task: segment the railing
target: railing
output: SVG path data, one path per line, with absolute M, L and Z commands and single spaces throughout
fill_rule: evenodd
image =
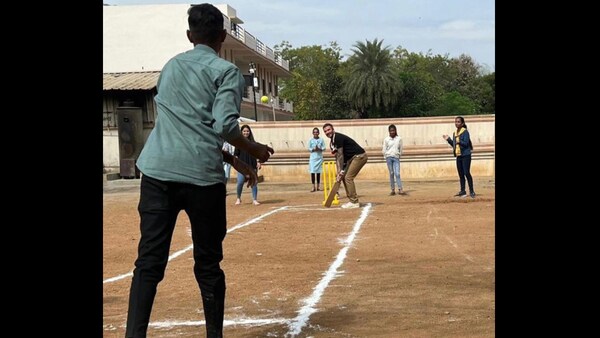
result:
M 256 50 L 261 54 L 266 56 L 265 46 L 264 43 L 259 40 L 256 40 Z
M 276 104 L 276 108 L 283 111 L 293 112 L 293 103 L 278 97 L 274 97 Z M 254 103 L 252 88 L 250 85 L 243 94 L 242 99 L 247 102 Z M 257 105 L 272 107 L 271 102 L 264 104 L 260 100 L 263 95 L 267 95 L 271 99 L 270 95 L 266 94 L 260 91 L 254 93 L 256 100 Z
M 248 32 L 242 27 L 238 25 L 233 25 L 235 29 L 232 29 L 232 25 L 230 20 L 227 16 L 223 15 L 224 19 L 224 25 L 228 33 L 233 37 L 242 42 L 248 47 L 272 61 L 276 64 L 289 71 L 289 62 L 283 59 L 279 56 L 276 56 L 272 48 L 268 47 L 264 43 Z M 285 111 L 293 112 L 293 103 L 275 97 L 277 109 Z M 252 96 L 252 89 L 251 88 L 245 92 L 242 100 L 254 102 Z M 260 99 L 264 93 L 260 91 L 255 93 L 257 104 L 261 104 Z M 270 102 L 268 105 L 271 106 Z
M 260 54 L 271 60 L 276 64 L 289 71 L 289 62 L 280 58 L 275 56 L 273 49 L 267 46 L 239 25 L 235 25 L 235 29 L 231 29 L 231 22 L 229 18 L 225 15 L 223 15 L 224 19 L 224 25 L 226 29 L 229 34 Z
M 275 61 L 274 57 L 274 53 L 272 49 L 270 47 L 266 47 L 266 56 L 270 59 L 274 61 Z
M 232 36 L 233 36 L 237 39 L 245 43 L 245 30 L 242 28 L 238 26 L 236 29 L 237 30 L 232 30 Z
M 246 31 L 244 31 L 244 43 L 253 50 L 257 50 L 257 40 L 253 35 Z

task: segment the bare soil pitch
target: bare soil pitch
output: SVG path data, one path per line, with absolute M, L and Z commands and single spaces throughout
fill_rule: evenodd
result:
M 335 277 L 323 292 L 312 315 L 297 337 L 493 337 L 495 330 L 495 194 L 493 178 L 475 178 L 475 187 L 478 195 L 475 199 L 451 197 L 458 191 L 458 181 L 403 182 L 406 195 L 389 196 L 388 181 L 361 181 L 359 174 L 356 183 L 362 208 L 345 210 L 337 206 L 327 209 L 322 206 L 323 192 L 310 193 L 311 183 L 259 183 L 259 206 L 252 205 L 249 189 L 244 190 L 242 205 L 235 206 L 235 184 L 228 184 L 228 229 L 283 206 L 290 208 L 265 217 L 259 221 L 229 233 L 224 242 L 224 259 L 222 264 L 227 280 L 225 320 L 235 324 L 224 327 L 225 337 L 283 337 L 289 329 L 286 320 L 292 320 L 335 259 L 367 204 L 371 202 L 371 208 Z M 168 263 L 165 279 L 159 287 L 150 323 L 165 323 L 163 327 L 150 326 L 149 337 L 205 337 L 205 326 L 193 324 L 204 319 L 198 288 L 194 279 L 192 254 L 190 249 Z M 104 241 L 103 272 L 104 280 L 130 272 L 133 268 L 139 236 L 139 217 L 137 211 L 139 189 L 132 180 L 132 184 L 106 183 L 104 195 Z M 123 337 L 131 277 L 104 284 L 103 323 L 105 337 Z M 171 248 L 172 254 L 191 245 L 189 221 L 185 213 L 180 213 Z M 244 319 L 268 321 L 263 325 L 242 325 Z M 342 188 L 340 205 L 348 201 Z

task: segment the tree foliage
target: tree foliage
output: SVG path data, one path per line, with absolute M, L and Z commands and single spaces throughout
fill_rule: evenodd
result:
M 470 115 L 477 114 L 477 104 L 469 98 L 462 95 L 456 91 L 452 91 L 445 94 L 441 97 L 438 103 L 435 108 L 430 115 L 437 116 L 443 116 Z
M 322 119 L 343 118 L 349 112 L 349 106 L 343 96 L 341 85 L 342 80 L 337 72 L 341 58 L 340 53 L 341 49 L 336 42 L 331 42 L 329 47 L 325 48 L 315 45 L 302 47 L 295 49 L 285 40 L 281 45 L 274 46 L 276 53 L 289 61 L 289 65 L 292 77 L 282 81 L 281 97 L 294 101 L 294 108 L 295 118 L 300 120 L 315 119 Z
M 347 61 L 349 65 L 349 76 L 346 80 L 345 87 L 350 102 L 363 116 L 368 116 L 369 111 L 373 112 L 370 116 L 377 117 L 382 114 L 372 114 L 391 107 L 395 104 L 402 87 L 392 68 L 392 61 L 391 52 L 388 46 L 382 48 L 383 40 L 379 41 L 375 38 L 374 41 L 358 42 L 353 46 L 357 49 L 351 49 L 354 53 Z
M 358 42 L 353 46 L 352 54 L 345 62 L 341 61 L 341 49 L 336 42 L 331 42 L 328 47 L 314 45 L 295 48 L 286 40 L 274 47 L 276 57 L 282 57 L 289 61 L 291 77 L 280 81 L 280 95 L 284 98 L 293 101 L 295 118 L 300 120 L 315 119 L 329 119 L 391 117 L 411 117 L 418 116 L 486 114 L 495 113 L 495 72 L 490 73 L 469 56 L 464 54 L 452 59 L 447 55 L 433 55 L 430 50 L 426 53 L 413 53 L 399 46 L 392 51 L 389 46 L 382 47 L 383 40 L 376 39 L 372 41 Z
M 431 74 L 426 72 L 402 72 L 400 78 L 404 85 L 404 89 L 402 93 L 399 97 L 398 103 L 394 111 L 397 112 L 395 116 L 402 117 L 411 117 L 428 116 L 437 106 L 440 99 L 444 92 L 442 87 L 436 82 Z

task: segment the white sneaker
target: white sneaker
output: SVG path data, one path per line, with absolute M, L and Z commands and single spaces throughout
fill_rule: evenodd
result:
M 360 203 L 356 203 L 348 202 L 341 206 L 341 208 L 348 209 L 354 208 L 358 208 L 360 207 Z

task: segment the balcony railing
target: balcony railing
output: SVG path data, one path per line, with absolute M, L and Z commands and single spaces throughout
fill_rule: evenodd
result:
M 272 61 L 276 64 L 289 71 L 289 62 L 279 57 L 275 57 L 274 51 L 273 50 L 244 29 L 238 25 L 235 26 L 235 29 L 231 29 L 231 22 L 227 16 L 223 15 L 224 19 L 224 24 L 227 28 L 227 32 L 232 36 L 242 42 L 250 48 L 260 54 L 264 56 L 268 59 Z
M 276 106 L 276 108 L 285 111 L 293 112 L 293 103 L 278 97 L 274 97 Z M 259 90 L 259 91 L 255 92 L 256 101 L 257 105 L 267 106 L 268 107 L 272 107 L 271 101 L 265 104 L 260 100 L 263 95 L 267 95 L 270 98 L 270 95 L 268 95 Z M 252 87 L 247 87 L 247 89 L 243 95 L 243 101 L 254 103 L 254 100 L 252 96 L 253 92 L 252 91 Z

